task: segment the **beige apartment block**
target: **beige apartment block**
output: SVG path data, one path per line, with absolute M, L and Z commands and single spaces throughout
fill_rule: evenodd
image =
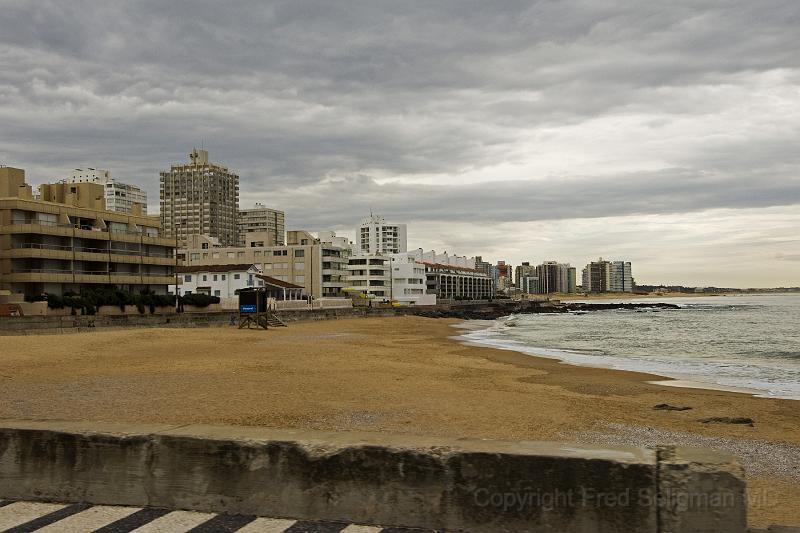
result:
M 160 202 L 161 224 L 167 237 L 174 238 L 177 234 L 180 245 L 185 246 L 191 235 L 207 235 L 216 239 L 223 246 L 235 246 L 238 242 L 238 230 L 237 225 L 239 190 L 239 176 L 232 172 L 228 168 L 210 163 L 207 151 L 195 149 L 189 154 L 190 163 L 181 165 L 172 165 L 169 171 L 160 172 Z
M 83 287 L 111 286 L 130 292 L 150 291 L 160 294 L 167 293 L 167 285 L 174 282 L 174 240 L 160 236 L 160 223 L 153 218 L 105 211 L 102 186 L 90 183 L 74 184 L 59 183 L 44 187 L 44 199 L 33 200 L 30 186 L 25 183 L 23 170 L 0 166 L 0 289 L 32 296 L 44 293 L 62 295 L 66 292 L 79 293 Z
M 344 296 L 343 290 L 346 284 L 348 250 L 332 243 L 322 242 L 306 231 L 288 231 L 287 236 L 287 244 L 282 246 L 264 246 L 265 232 L 247 233 L 244 246 L 236 247 L 221 246 L 214 238 L 198 235 L 190 237 L 188 247 L 179 251 L 179 257 L 185 265 L 190 267 L 207 265 L 254 264 L 267 276 L 303 287 L 305 293 L 315 298 Z
M 265 245 L 269 246 L 282 245 L 286 245 L 285 232 L 285 215 L 283 211 L 269 208 L 257 202 L 252 209 L 240 209 L 237 223 L 239 240 L 238 245 L 244 246 L 248 233 L 265 233 L 269 236 L 265 239 Z

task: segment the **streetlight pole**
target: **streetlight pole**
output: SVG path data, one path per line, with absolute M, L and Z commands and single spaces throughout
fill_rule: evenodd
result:
M 175 260 L 174 272 L 175 278 L 175 309 L 177 314 L 179 311 L 179 296 L 178 263 L 178 238 L 177 223 L 174 227 L 175 237 L 175 252 L 174 250 Z

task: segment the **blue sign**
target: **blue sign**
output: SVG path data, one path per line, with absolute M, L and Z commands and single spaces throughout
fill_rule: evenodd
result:
M 239 308 L 239 312 L 242 313 L 250 313 L 254 314 L 257 313 L 257 308 L 256 304 L 240 304 Z

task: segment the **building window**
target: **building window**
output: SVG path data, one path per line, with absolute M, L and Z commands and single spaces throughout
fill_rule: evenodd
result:
M 214 296 L 218 296 L 217 297 L 221 296 L 221 291 L 219 290 L 215 290 L 214 292 Z
M 213 252 L 212 254 L 212 258 L 217 259 L 221 258 L 220 257 L 220 253 L 218 252 Z
M 239 280 L 240 278 L 240 274 L 234 274 L 234 280 Z
M 298 262 L 294 264 L 294 269 L 297 270 L 303 270 L 305 269 L 305 265 L 304 262 Z
M 295 275 L 294 281 L 297 283 L 304 283 L 305 281 L 305 276 L 303 275 L 297 275 L 296 277 Z
M 200 253 L 191 253 L 190 256 L 190 260 L 195 261 L 199 261 L 200 257 Z
M 204 242 L 203 244 L 202 242 L 201 248 L 204 249 L 208 249 L 208 243 Z
M 305 250 L 301 249 L 299 249 L 294 251 L 294 257 L 304 257 L 305 255 Z
M 203 275 L 203 277 L 202 275 L 203 281 L 207 281 L 207 275 Z
M 240 258 L 244 258 L 245 254 L 245 252 L 241 251 L 242 252 L 237 252 L 237 257 Z
M 230 258 L 235 258 L 235 252 L 227 252 L 227 257 Z
M 184 281 L 189 282 L 193 281 L 192 280 L 192 275 L 188 274 L 184 276 Z
M 218 281 L 218 275 L 214 274 L 216 275 L 213 275 L 213 281 Z
M 224 281 L 226 281 L 226 275 L 224 274 L 221 275 L 221 280 Z

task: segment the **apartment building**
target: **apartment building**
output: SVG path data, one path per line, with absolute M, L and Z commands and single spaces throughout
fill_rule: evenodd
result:
M 174 283 L 174 240 L 161 236 L 159 222 L 151 217 L 133 215 L 105 210 L 105 188 L 99 183 L 56 183 L 42 186 L 42 199 L 34 200 L 31 188 L 25 181 L 24 170 L 0 166 L 0 288 L 29 296 L 44 294 L 61 295 L 68 292 L 80 293 L 84 288 L 113 287 L 130 293 L 146 291 L 165 295 L 169 284 Z
M 447 252 L 437 253 L 435 250 L 425 251 L 421 248 L 408 252 L 407 255 L 419 262 L 423 262 L 444 264 L 473 269 L 476 269 L 476 258 L 456 255 Z
M 513 285 L 513 267 L 504 261 L 497 261 L 496 265 L 491 265 L 490 274 L 493 279 L 495 287 L 497 291 L 509 291 Z
M 244 246 L 224 246 L 216 239 L 203 235 L 190 236 L 188 246 L 179 250 L 179 257 L 185 266 L 227 265 L 232 264 L 255 264 L 265 276 L 303 287 L 305 294 L 318 298 L 323 297 L 341 297 L 345 295 L 343 291 L 346 283 L 342 278 L 346 275 L 347 271 L 343 264 L 348 252 L 339 248 L 333 243 L 323 243 L 307 231 L 287 231 L 286 246 L 263 246 L 264 233 L 247 233 Z
M 106 210 L 117 212 L 141 215 L 147 215 L 147 193 L 136 186 L 120 182 L 111 177 L 111 171 L 91 168 L 75 169 L 70 176 L 63 181 L 67 183 L 96 183 L 102 185 L 104 189 L 105 205 Z
M 556 261 L 547 261 L 535 267 L 532 273 L 517 279 L 523 292 L 530 294 L 542 294 L 559 293 L 570 294 L 575 292 L 576 288 L 576 269 L 568 264 L 559 263 Z
M 341 297 L 345 295 L 345 289 L 348 285 L 348 269 L 349 259 L 352 254 L 352 244 L 346 237 L 339 237 L 332 231 L 320 231 L 318 235 L 318 240 L 322 248 L 322 277 L 323 297 Z
M 238 234 L 238 245 L 244 246 L 247 233 L 265 233 L 269 236 L 265 244 L 269 246 L 281 246 L 286 244 L 285 233 L 285 215 L 283 211 L 269 208 L 260 203 L 256 203 L 252 209 L 240 209 L 237 222 Z
M 518 266 L 514 270 L 514 279 L 517 280 L 518 285 L 521 285 L 523 278 L 527 277 L 536 276 L 536 266 L 530 264 L 530 262 L 523 262 Z
M 239 237 L 237 224 L 239 192 L 239 176 L 226 167 L 210 163 L 208 151 L 193 149 L 189 156 L 189 163 L 172 165 L 169 171 L 160 172 L 160 203 L 161 223 L 166 236 L 174 239 L 176 235 L 181 246 L 186 246 L 191 235 L 207 235 L 216 239 L 223 246 L 236 246 L 239 242 Z
M 425 264 L 417 260 L 410 254 L 395 254 L 390 257 L 391 270 L 389 275 L 392 288 L 392 299 L 402 305 L 436 305 L 436 295 L 427 293 L 427 280 Z
M 360 225 L 356 230 L 356 240 L 355 253 L 365 255 L 374 255 L 381 254 L 385 255 L 403 253 L 407 252 L 407 228 L 405 224 L 387 223 L 382 216 L 371 215 L 362 220 Z
M 392 292 L 389 256 L 367 255 L 352 255 L 349 259 L 347 267 L 347 284 L 345 291 L 347 295 L 370 299 L 391 300 L 393 296 Z
M 582 283 L 584 292 L 633 292 L 633 281 L 631 263 L 624 261 L 606 261 L 601 258 L 586 265 L 582 272 Z
M 446 264 L 425 262 L 426 293 L 436 295 L 437 301 L 446 300 L 459 300 L 463 299 L 474 300 L 488 299 L 494 297 L 495 287 L 493 279 L 477 269 Z

